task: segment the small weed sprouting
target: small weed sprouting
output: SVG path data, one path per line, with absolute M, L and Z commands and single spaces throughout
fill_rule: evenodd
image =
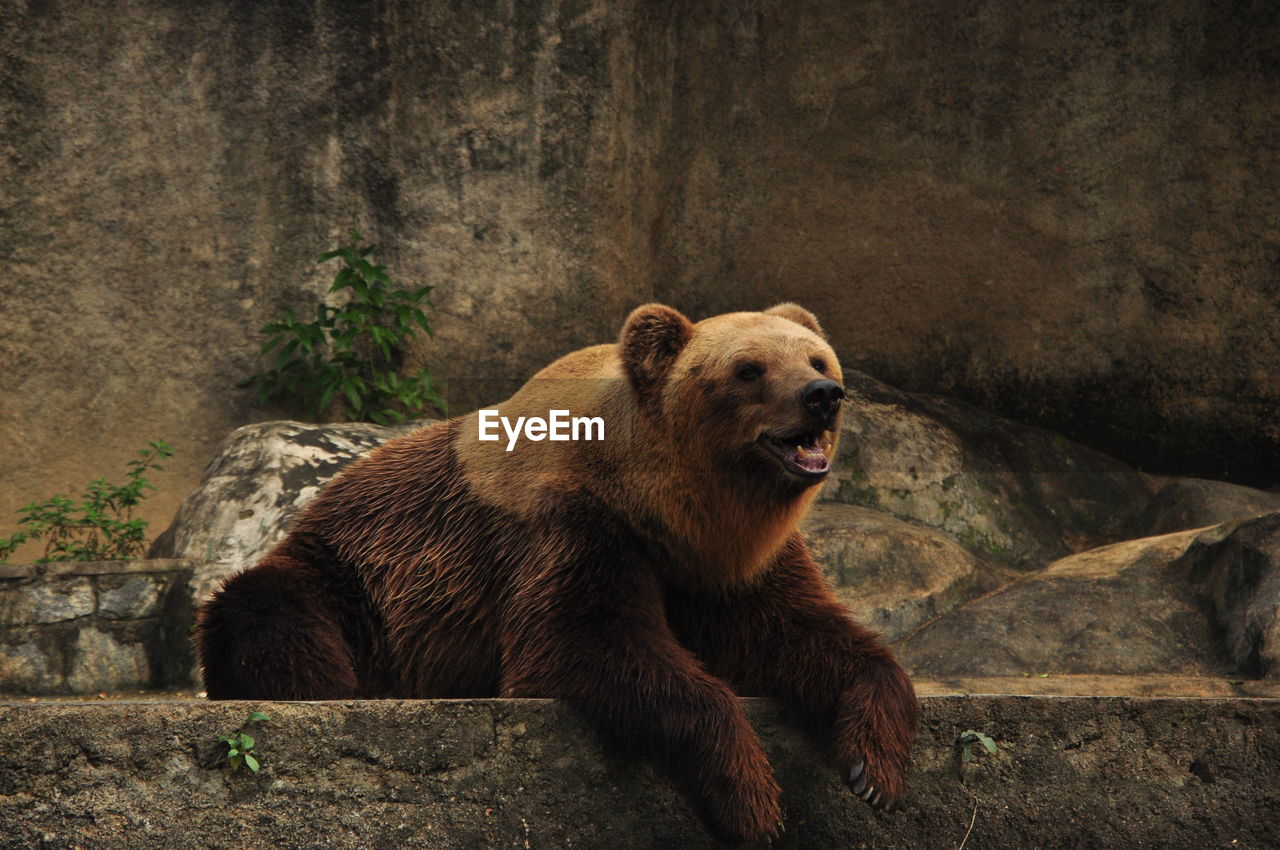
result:
M 423 308 L 431 308 L 429 285 L 412 291 L 391 289 L 386 267 L 368 260 L 376 246 L 362 244 L 362 236 L 352 229 L 345 245 L 319 255 L 320 264 L 336 259 L 342 263 L 329 292 L 347 291 L 349 298 L 340 308 L 318 303 L 314 322 L 301 322 L 290 309 L 282 319 L 262 327 L 262 333 L 271 335 L 260 351 L 264 355 L 274 353 L 273 367 L 236 385 L 257 389 L 260 403 L 275 399 L 302 406 L 315 420 L 325 416 L 334 400 L 341 402 L 350 420 L 386 424 L 403 421 L 407 414 L 419 414 L 433 407 L 446 414 L 446 405 L 428 369 L 404 377 L 400 375 L 405 348 L 419 328 L 429 336 L 434 335 Z
M 962 765 L 972 761 L 973 757 L 972 745 L 980 742 L 989 754 L 995 754 L 999 748 L 991 737 L 975 730 L 966 730 L 959 735 L 956 741 L 957 746 L 961 747 L 960 757 Z
M 139 453 L 141 460 L 129 461 L 125 484 L 112 486 L 103 477 L 90 482 L 81 494 L 79 502 L 61 494 L 52 496 L 42 502 L 29 503 L 19 510 L 21 530 L 6 538 L 0 538 L 0 562 L 4 561 L 20 546 L 28 541 L 45 540 L 45 554 L 35 562 L 124 560 L 143 556 L 147 521 L 132 517 L 132 509 L 146 496 L 145 491 L 158 489 L 145 478 L 147 472 L 163 470 L 157 460 L 173 456 L 172 449 L 163 441 L 153 441 Z
M 979 800 L 964 784 L 962 771 L 964 765 L 970 762 L 974 758 L 973 745 L 978 742 L 990 754 L 995 754 L 998 748 L 994 740 L 986 734 L 970 729 L 960 733 L 956 740 L 956 745 L 959 749 L 960 766 L 958 770 L 962 788 L 973 798 L 973 807 L 970 820 L 964 836 L 956 850 L 964 850 L 975 824 Z
M 218 741 L 228 747 L 226 757 L 231 768 L 236 771 L 242 763 L 251 771 L 256 774 L 260 768 L 260 762 L 253 752 L 256 741 L 253 737 L 243 731 L 243 728 L 258 722 L 269 722 L 269 717 L 261 711 L 253 711 L 247 717 L 243 724 L 241 729 L 232 734 L 220 736 Z

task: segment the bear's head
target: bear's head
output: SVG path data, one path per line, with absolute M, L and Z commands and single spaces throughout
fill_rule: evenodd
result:
M 642 416 L 654 438 L 671 440 L 682 463 L 717 471 L 751 489 L 797 494 L 822 481 L 828 473 L 838 437 L 844 392 L 840 365 L 815 316 L 796 304 L 784 303 L 765 311 L 724 314 L 694 324 L 673 308 L 651 303 L 635 310 L 625 323 L 620 340 L 620 356 Z

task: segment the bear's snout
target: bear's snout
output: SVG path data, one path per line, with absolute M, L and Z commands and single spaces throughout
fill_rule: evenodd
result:
M 838 411 L 845 395 L 843 387 L 834 381 L 827 379 L 813 380 L 805 386 L 801 393 L 801 401 L 809 412 L 822 419 L 824 423 L 829 423 L 834 417 Z

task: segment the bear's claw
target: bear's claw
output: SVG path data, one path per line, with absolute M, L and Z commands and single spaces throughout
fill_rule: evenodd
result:
M 853 794 L 874 808 L 889 812 L 896 808 L 898 801 L 891 793 L 887 793 L 882 785 L 872 781 L 865 758 L 858 758 L 849 770 L 845 781 Z

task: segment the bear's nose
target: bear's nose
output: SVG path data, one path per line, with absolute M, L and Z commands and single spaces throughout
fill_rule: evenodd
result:
M 802 389 L 801 399 L 806 408 L 815 414 L 825 418 L 832 416 L 838 409 L 845 394 L 843 388 L 837 382 L 827 379 L 813 380 Z

